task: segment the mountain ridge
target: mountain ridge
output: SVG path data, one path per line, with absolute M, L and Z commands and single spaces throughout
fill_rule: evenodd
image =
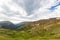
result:
M 41 40 L 53 40 L 57 39 L 58 40 L 59 39 L 60 40 L 60 18 L 52 18 L 50 19 L 46 20 L 48 19 L 41 20 L 34 22 L 28 22 L 20 26 L 16 29 L 10 30 L 12 29 L 0 28 L 0 39 L 3 40 L 8 40 L 6 39 L 11 40 L 38 40 L 36 39 Z

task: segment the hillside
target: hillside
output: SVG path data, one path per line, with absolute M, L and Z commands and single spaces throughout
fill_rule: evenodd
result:
M 45 19 L 34 22 L 30 22 L 26 23 L 18 28 L 14 30 L 13 29 L 11 30 L 12 29 L 0 28 L 0 40 L 60 40 L 60 18 L 52 18 L 50 19 Z

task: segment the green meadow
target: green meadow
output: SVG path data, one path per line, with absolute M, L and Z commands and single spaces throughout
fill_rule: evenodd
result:
M 45 20 L 41 20 L 34 22 L 30 22 L 25 24 L 21 26 L 16 29 L 12 29 L 0 28 L 0 40 L 60 40 L 60 19 L 56 19 L 52 18 L 54 19 Z

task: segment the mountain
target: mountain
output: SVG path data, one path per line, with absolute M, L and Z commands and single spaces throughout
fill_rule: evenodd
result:
M 17 28 L 17 25 L 14 25 L 12 22 L 8 21 L 1 21 L 0 24 L 0 28 L 2 28 L 13 29 Z
M 20 29 L 27 30 L 28 28 L 35 28 L 36 27 L 36 28 L 38 27 L 39 28 L 42 29 L 42 28 L 45 28 L 47 26 L 49 27 L 49 25 L 53 26 L 53 24 L 56 24 L 57 25 L 60 22 L 60 18 L 41 19 L 43 20 L 35 21 L 35 22 L 29 22 L 24 24 L 25 24 L 20 27 Z M 52 24 L 52 25 L 51 24 Z M 24 28 L 25 27 L 25 28 Z M 27 29 L 26 28 L 27 28 Z
M 33 22 L 28 22 L 22 25 L 16 29 L 11 30 L 11 29 L 0 28 L 0 40 L 60 40 L 60 18 L 53 18 L 49 19 L 45 19 Z

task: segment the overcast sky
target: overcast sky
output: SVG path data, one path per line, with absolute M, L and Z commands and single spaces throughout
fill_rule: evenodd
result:
M 0 21 L 10 21 L 14 23 L 15 24 L 22 22 L 26 21 L 24 22 L 31 21 L 37 21 L 41 19 L 48 19 L 49 18 L 60 17 L 60 10 L 59 12 L 60 8 L 60 1 L 58 0 L 0 0 Z

